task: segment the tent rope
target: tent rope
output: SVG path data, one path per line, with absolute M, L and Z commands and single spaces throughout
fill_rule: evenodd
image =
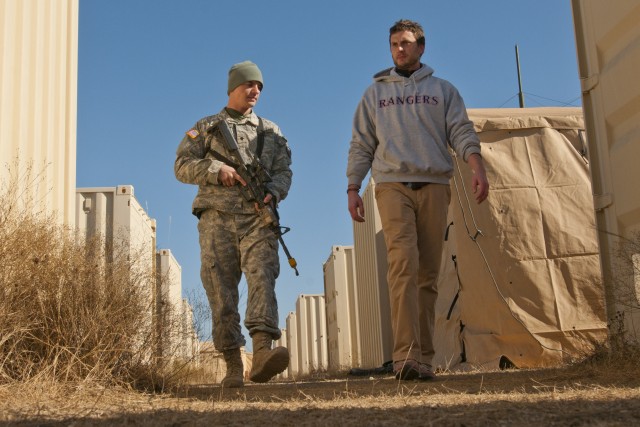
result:
M 453 180 L 459 205 L 467 235 L 475 244 L 481 255 L 487 270 L 489 273 L 493 284 L 500 297 L 507 307 L 512 317 L 519 323 L 520 323 L 530 336 L 543 348 L 553 351 L 558 351 L 567 354 L 566 350 L 549 347 L 541 343 L 539 339 L 529 330 L 525 324 L 513 311 L 509 305 L 507 299 L 501 291 L 491 267 L 482 248 L 479 243 L 478 236 L 484 237 L 484 235 L 478 226 L 472 210 L 469 208 L 470 215 L 475 229 L 473 233 L 469 228 L 462 199 L 460 195 L 460 190 L 457 177 L 454 175 Z M 467 206 L 471 206 L 468 193 L 462 176 L 458 157 L 454 155 L 453 157 L 457 167 L 457 171 L 464 196 L 466 200 Z M 460 280 L 460 286 L 462 285 Z

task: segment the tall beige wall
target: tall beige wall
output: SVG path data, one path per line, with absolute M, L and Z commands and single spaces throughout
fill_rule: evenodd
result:
M 20 187 L 29 187 L 28 196 L 36 202 L 35 209 L 57 214 L 58 220 L 73 225 L 75 207 L 77 90 L 78 48 L 78 18 L 79 0 L 0 0 L 0 182 L 4 185 L 10 181 L 10 174 L 24 176 L 28 169 L 32 167 L 31 185 L 20 181 Z
M 393 334 L 391 326 L 391 315 L 387 280 L 386 276 L 388 268 L 386 254 L 386 248 L 380 219 L 375 198 L 375 182 L 371 177 L 362 194 L 365 211 L 373 213 L 370 219 L 362 223 L 353 222 L 354 250 L 354 256 L 356 273 L 354 298 L 356 303 L 356 307 L 359 326 L 358 337 L 360 348 L 359 367 L 368 368 L 380 366 L 392 358 L 393 344 Z
M 625 330 L 640 339 L 640 218 L 640 169 L 637 164 L 640 157 L 640 80 L 638 76 L 640 65 L 640 3 L 636 0 L 618 0 L 611 2 L 596 0 L 572 0 L 578 62 L 589 151 L 594 201 L 607 300 L 607 314 L 615 329 L 618 320 L 623 319 Z

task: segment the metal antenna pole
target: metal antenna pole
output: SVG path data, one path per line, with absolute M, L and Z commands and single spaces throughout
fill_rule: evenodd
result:
M 520 108 L 524 108 L 525 107 L 524 100 L 524 95 L 522 89 L 521 77 L 520 66 L 519 56 L 518 45 L 515 45 L 516 60 L 517 70 L 518 79 L 519 95 L 519 104 Z

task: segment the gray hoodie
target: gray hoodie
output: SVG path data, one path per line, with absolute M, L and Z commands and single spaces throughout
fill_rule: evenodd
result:
M 398 75 L 392 67 L 374 75 L 374 83 L 367 88 L 355 112 L 347 169 L 348 183 L 360 185 L 370 169 L 375 182 L 428 182 L 448 184 L 453 171 L 452 158 L 448 151 L 448 144 L 466 161 L 469 155 L 480 152 L 480 142 L 468 117 L 463 100 L 456 88 L 447 81 L 433 76 L 433 69 L 424 64 L 408 78 Z

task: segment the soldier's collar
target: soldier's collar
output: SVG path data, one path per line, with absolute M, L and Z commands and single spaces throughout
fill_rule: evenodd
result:
M 247 121 L 256 126 L 258 126 L 258 118 L 253 111 L 253 109 L 251 109 L 250 113 L 246 115 L 242 115 L 241 113 L 236 110 L 232 109 L 228 107 L 225 107 L 224 110 L 228 117 L 234 121 L 238 123 L 243 123 Z
M 228 107 L 225 107 L 225 110 L 230 117 L 236 120 L 239 120 L 245 118 L 250 116 L 245 116 L 241 113 L 238 111 Z

